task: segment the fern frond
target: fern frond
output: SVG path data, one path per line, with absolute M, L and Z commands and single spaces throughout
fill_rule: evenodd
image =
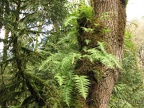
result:
M 54 53 L 56 54 L 52 54 L 44 61 L 43 61 L 39 68 L 39 70 L 44 70 L 48 69 L 51 65 L 55 64 L 58 65 L 60 63 L 59 60 L 62 56 L 62 54 L 60 53 Z
M 79 53 L 72 53 L 72 57 L 71 55 L 72 59 L 72 62 L 71 62 L 73 65 L 76 60 L 81 59 L 82 55 Z
M 71 24 L 75 24 L 74 23 L 70 23 L 75 20 L 75 22 L 78 17 L 74 16 L 71 16 L 67 18 L 64 23 L 64 26 L 67 26 Z
M 101 59 L 102 64 L 103 64 L 110 68 L 114 68 L 115 63 L 111 60 L 107 57 L 109 56 L 103 56 Z
M 61 65 L 61 70 L 65 70 L 71 68 L 72 68 L 72 64 L 74 64 L 76 60 L 77 60 L 81 58 L 81 54 L 77 52 L 74 52 L 66 55 L 65 56 L 62 60 Z
M 54 78 L 56 78 L 56 79 L 60 86 L 62 86 L 64 84 L 65 76 L 63 76 L 58 73 L 57 73 Z
M 85 41 L 87 45 L 92 41 L 87 39 Z
M 77 43 L 77 35 L 76 37 L 77 30 L 73 30 L 73 31 L 68 32 L 68 34 L 61 38 L 59 42 L 57 43 L 60 44 L 61 44 L 67 41 L 70 41 L 71 44 L 73 44 Z
M 67 105 L 70 106 L 71 96 L 72 90 L 72 86 L 68 85 L 65 85 L 62 91 L 63 91 L 62 98 L 63 96 L 64 102 L 66 102 Z
M 85 32 L 91 33 L 95 30 L 91 28 L 81 27 Z
M 87 87 L 91 84 L 90 83 L 86 76 L 81 76 L 75 75 L 74 78 L 76 80 L 74 80 L 76 84 L 76 88 L 77 88 L 82 97 L 84 97 L 85 100 L 88 94 L 88 88 L 90 87 Z
M 81 5 L 79 9 L 80 13 L 80 17 L 84 17 L 87 18 L 88 21 L 91 17 L 92 19 L 93 13 L 93 8 L 91 6 Z
M 110 54 L 108 55 L 107 56 L 107 57 L 113 64 L 114 65 L 121 69 L 122 69 L 122 67 L 119 62 L 117 58 L 114 56 Z
M 104 48 L 104 43 L 102 42 L 98 42 L 98 48 L 105 54 L 107 54 L 106 50 Z
M 70 56 L 67 56 L 63 58 L 61 64 L 61 68 L 60 68 L 62 71 L 70 68 L 71 64 L 70 66 L 72 59 Z
M 82 56 L 86 58 L 88 58 L 91 62 L 95 61 L 99 61 L 103 64 L 109 67 L 110 68 L 114 68 L 116 65 L 118 68 L 122 68 L 121 67 L 118 60 L 114 55 L 110 54 L 108 54 L 104 48 L 104 43 L 98 42 L 98 45 L 100 45 L 96 48 L 94 48 L 86 50 L 85 51 L 89 53 Z
M 89 58 L 94 60 L 90 60 L 92 61 L 99 60 L 101 58 L 102 58 L 103 55 L 102 54 L 100 51 L 94 48 L 91 49 L 87 49 L 89 50 L 85 51 L 89 53 L 90 54 L 86 56 Z M 83 56 L 85 57 L 86 55 Z

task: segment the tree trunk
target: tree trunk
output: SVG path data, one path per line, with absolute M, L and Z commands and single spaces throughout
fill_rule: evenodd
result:
M 9 34 L 8 30 L 5 29 L 5 38 L 4 36 L 5 41 L 2 43 L 4 44 L 3 51 L 3 62 L 6 62 L 7 58 L 8 42 L 7 43 L 8 39 L 8 34 Z M 1 71 L 2 81 L 2 85 L 5 85 L 4 79 L 5 81 L 4 76 L 4 72 L 6 68 L 4 63 L 3 65 L 2 63 L 1 67 Z M 3 101 L 1 107 L 3 108 L 7 108 L 7 106 L 6 101 Z
M 100 40 L 95 40 L 95 43 L 97 43 L 97 41 L 104 41 L 106 44 L 106 49 L 108 53 L 115 55 L 118 59 L 121 64 L 123 51 L 122 50 L 124 34 L 126 18 L 125 9 L 125 5 L 123 2 L 123 0 L 94 0 L 94 9 L 96 17 L 96 21 L 101 22 L 102 26 L 110 30 L 110 32 L 106 32 L 98 39 Z M 103 66 L 97 63 L 94 64 L 98 66 L 95 66 L 85 60 L 82 60 L 80 61 L 82 65 L 76 68 L 76 70 L 80 70 L 82 68 L 80 67 L 85 67 L 84 65 L 88 66 L 88 62 L 89 64 L 89 69 L 95 69 L 101 72 L 101 77 L 100 79 L 96 79 L 95 76 L 96 76 L 94 71 L 93 73 L 93 70 L 87 71 L 86 75 L 89 77 L 91 84 L 86 102 L 84 102 L 84 106 L 81 107 L 84 108 L 107 108 L 113 88 L 119 77 L 120 73 L 120 69 L 119 69 L 116 67 L 115 69 L 111 69 L 105 66 Z M 80 34 L 84 36 L 87 34 Z M 90 45 L 92 46 L 91 48 L 95 47 L 95 44 L 94 46 Z M 84 74 L 82 73 L 78 72 L 82 75 Z

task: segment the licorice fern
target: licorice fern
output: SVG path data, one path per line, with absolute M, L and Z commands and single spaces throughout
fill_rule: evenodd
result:
M 121 67 L 119 64 L 117 58 L 112 55 L 107 53 L 104 47 L 104 43 L 102 43 L 98 42 L 98 47 L 89 49 L 85 48 L 84 51 L 86 53 L 82 54 L 79 52 L 78 39 L 78 34 L 77 25 L 78 27 L 77 20 L 81 17 L 86 17 L 88 21 L 89 20 L 90 20 L 92 16 L 92 9 L 91 7 L 83 6 L 73 14 L 65 20 L 64 24 L 64 28 L 62 28 L 63 30 L 67 32 L 61 36 L 60 36 L 59 40 L 56 44 L 56 46 L 61 46 L 59 50 L 54 53 L 51 53 L 46 60 L 41 63 L 43 64 L 39 67 L 39 71 L 40 70 L 50 71 L 54 76 L 55 81 L 56 80 L 58 84 L 57 85 L 60 92 L 59 94 L 63 101 L 61 102 L 65 102 L 69 107 L 71 103 L 72 94 L 75 87 L 81 96 L 85 99 L 86 99 L 88 92 L 90 82 L 87 76 L 79 76 L 75 74 L 74 73 L 76 64 L 78 60 L 86 58 L 90 60 L 92 62 L 96 62 L 98 61 L 107 66 L 110 68 L 114 68 L 116 66 L 120 68 Z M 93 30 L 94 29 L 82 28 L 87 30 L 87 32 L 92 32 Z M 86 40 L 87 45 L 89 42 L 90 44 L 90 40 Z
M 42 70 L 42 69 L 46 70 L 50 70 L 54 75 L 55 80 L 56 80 L 59 85 L 60 93 L 60 97 L 62 97 L 62 100 L 69 106 L 71 101 L 71 97 L 75 83 L 74 76 L 76 76 L 72 73 L 74 73 L 74 68 L 76 64 L 76 61 L 79 59 L 81 59 L 81 54 L 77 52 L 69 52 L 69 53 L 64 51 L 60 51 L 57 53 L 53 54 L 48 57 L 48 59 L 43 62 L 39 69 Z
M 60 86 L 62 86 L 63 85 L 65 80 L 65 76 L 60 75 L 60 73 L 57 73 L 54 78 L 56 79 Z
M 88 81 L 87 76 L 80 76 L 76 75 L 74 76 L 76 87 L 81 95 L 82 96 L 83 96 L 85 100 L 88 94 L 88 88 L 90 87 L 88 87 L 90 84 L 89 79 Z
M 62 91 L 63 89 L 62 94 L 62 96 L 64 100 L 65 103 L 69 106 L 70 106 L 71 99 L 72 95 L 71 97 L 72 91 L 72 86 L 70 85 L 67 85 L 63 86 L 63 87 Z
M 105 65 L 106 66 L 108 66 L 110 68 L 114 68 L 116 65 L 118 68 L 122 68 L 121 67 L 118 60 L 114 55 L 110 54 L 107 53 L 104 47 L 104 43 L 98 42 L 98 47 L 96 48 L 88 49 L 84 49 L 85 52 L 88 52 L 88 54 L 83 55 L 84 58 L 88 58 L 91 62 L 98 61 Z

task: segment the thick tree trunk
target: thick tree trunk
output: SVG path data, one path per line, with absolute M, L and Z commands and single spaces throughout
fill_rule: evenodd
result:
M 125 7 L 121 0 L 95 0 L 94 3 L 94 7 L 96 15 L 97 18 L 101 18 L 102 24 L 109 29 L 110 29 L 110 31 L 109 33 L 105 33 L 104 37 L 104 41 L 105 41 L 107 46 L 108 52 L 113 54 L 119 59 L 120 63 L 122 59 L 122 50 L 123 40 L 125 25 Z M 91 90 L 90 93 L 89 97 L 87 98 L 87 102 L 88 108 L 107 108 L 108 103 L 110 98 L 111 93 L 115 84 L 118 79 L 120 72 L 120 70 L 118 69 L 109 69 L 105 67 L 103 67 L 102 73 L 106 73 L 106 76 L 101 78 L 99 82 L 94 85 Z
M 123 50 L 122 52 L 122 50 L 124 34 L 126 18 L 125 9 L 125 5 L 123 2 L 123 0 L 94 0 L 94 9 L 96 17 L 96 21 L 101 22 L 101 23 L 104 28 L 108 28 L 110 31 L 103 34 L 103 36 L 98 40 L 97 39 L 95 43 L 97 43 L 97 41 L 103 41 L 106 43 L 106 48 L 107 52 L 116 56 L 121 63 L 122 59 Z M 98 66 L 96 66 L 92 65 L 91 63 L 84 60 L 81 61 L 81 64 L 86 65 L 90 64 L 89 66 L 91 66 L 90 69 L 95 69 L 101 72 L 101 74 L 102 74 L 100 79 L 96 79 L 95 76 L 96 76 L 94 71 L 93 73 L 93 70 L 89 71 L 88 70 L 86 74 L 89 78 L 91 83 L 91 87 L 90 87 L 88 96 L 86 100 L 86 102 L 84 102 L 84 106 L 81 107 L 84 108 L 107 108 L 111 93 L 112 93 L 113 88 L 119 77 L 120 73 L 120 69 L 119 69 L 116 67 L 115 69 L 111 69 L 105 66 L 103 66 L 97 63 L 94 64 Z M 82 66 L 80 66 L 76 68 L 76 70 L 80 70 Z M 82 34 L 84 38 L 84 36 L 86 34 Z M 91 47 L 92 49 L 95 45 Z M 82 74 L 84 73 L 79 73 Z

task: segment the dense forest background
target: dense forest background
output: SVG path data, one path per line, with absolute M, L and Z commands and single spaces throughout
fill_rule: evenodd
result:
M 107 103 L 109 108 L 143 108 L 144 104 L 144 49 L 143 42 L 144 44 L 143 32 L 144 24 L 143 26 L 144 19 L 139 20 L 135 19 L 130 22 L 126 22 L 125 34 L 124 38 L 122 63 L 119 63 L 118 59 L 112 54 L 107 51 L 107 44 L 102 41 L 98 41 L 97 44 L 92 41 L 96 38 L 79 37 L 81 32 L 90 35 L 94 33 L 104 34 L 108 34 L 111 30 L 104 28 L 102 22 L 94 22 L 93 17 L 93 2 L 85 2 L 82 0 L 71 0 L 71 2 L 66 0 L 0 0 L 0 30 L 5 33 L 3 38 L 0 38 L 0 42 L 3 47 L 0 51 L 0 108 L 85 108 L 84 104 L 89 94 L 89 89 L 93 83 L 85 71 L 90 70 L 92 66 L 98 64 L 97 70 L 93 67 L 92 69 L 96 74 L 91 73 L 93 78 L 100 82 L 102 78 L 106 76 L 106 75 L 101 74 L 99 67 L 102 66 L 106 66 L 112 70 L 117 66 L 121 71 L 120 79 L 116 82 L 111 95 L 109 103 Z M 101 18 L 103 20 L 107 14 L 103 14 Z M 83 61 L 85 64 L 83 67 L 79 68 Z M 76 74 L 82 70 L 82 73 Z

